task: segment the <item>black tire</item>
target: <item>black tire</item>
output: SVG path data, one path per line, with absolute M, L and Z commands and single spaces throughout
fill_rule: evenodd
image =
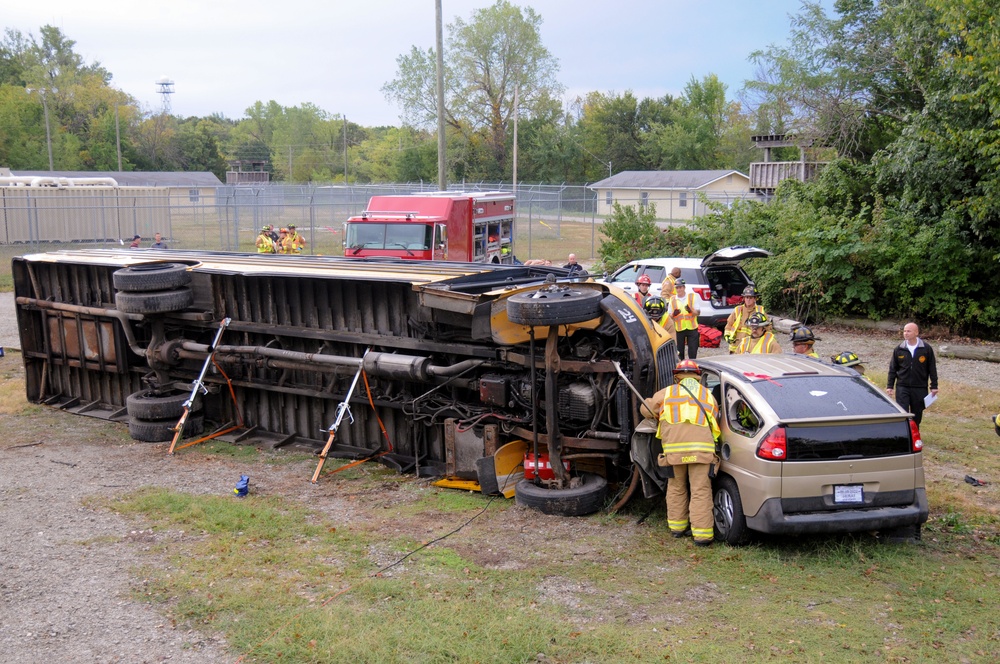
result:
M 192 305 L 194 300 L 193 293 L 190 288 L 185 287 L 178 290 L 134 293 L 126 292 L 119 292 L 115 294 L 116 308 L 124 313 L 143 314 L 164 313 L 182 310 Z
M 567 489 L 549 489 L 544 486 L 536 486 L 531 480 L 522 480 L 517 483 L 515 490 L 516 504 L 536 509 L 546 514 L 562 516 L 581 516 L 595 513 L 603 507 L 607 488 L 607 481 L 599 475 L 586 473 L 579 476 L 582 482 L 579 487 Z
M 543 288 L 537 291 L 512 295 L 507 301 L 507 316 L 511 323 L 534 326 L 559 325 L 577 323 L 593 319 L 601 314 L 600 304 L 603 297 L 598 290 L 576 290 L 565 288 L 547 289 Z
M 722 475 L 718 480 L 713 497 L 713 514 L 715 525 L 715 539 L 726 543 L 732 546 L 737 546 L 746 542 L 749 534 L 738 487 L 736 481 L 730 476 Z
M 176 425 L 179 418 L 170 420 L 145 420 L 130 418 L 128 425 L 130 436 L 135 440 L 143 442 L 163 442 L 172 441 L 175 432 L 171 430 Z M 182 437 L 194 436 L 202 433 L 204 429 L 204 420 L 202 414 L 192 414 L 186 422 Z
M 191 274 L 188 270 L 188 266 L 180 263 L 151 263 L 137 265 L 120 269 L 112 273 L 114 288 L 119 291 L 136 292 L 143 292 L 169 290 L 188 284 L 191 280 Z
M 191 394 L 187 392 L 158 395 L 151 389 L 147 389 L 132 394 L 127 397 L 126 404 L 127 412 L 130 417 L 141 420 L 157 420 L 172 419 L 175 423 L 183 413 L 183 405 Z M 197 412 L 201 410 L 201 401 L 200 394 L 196 396 L 191 412 Z

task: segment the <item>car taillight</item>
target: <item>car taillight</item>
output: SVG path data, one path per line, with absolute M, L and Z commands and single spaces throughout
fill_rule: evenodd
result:
M 923 445 L 920 432 L 916 423 L 912 418 L 909 421 L 911 440 L 911 447 L 913 452 L 921 452 Z
M 787 451 L 786 434 L 784 427 L 774 427 L 758 445 L 756 453 L 757 457 L 768 460 L 785 460 Z
M 702 287 L 698 288 L 694 288 L 695 293 L 696 293 L 700 296 L 702 300 L 707 301 L 711 301 L 711 289 L 707 287 Z

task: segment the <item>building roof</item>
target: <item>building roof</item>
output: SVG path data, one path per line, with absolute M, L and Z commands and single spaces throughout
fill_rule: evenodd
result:
M 111 177 L 121 186 L 200 187 L 218 187 L 224 185 L 215 174 L 210 172 L 149 172 L 129 171 L 125 172 L 109 171 L 11 171 L 11 177 L 50 177 L 81 178 Z
M 587 186 L 591 189 L 670 189 L 695 190 L 702 188 L 728 175 L 735 174 L 749 180 L 748 176 L 735 170 L 689 170 L 685 171 L 624 171 Z

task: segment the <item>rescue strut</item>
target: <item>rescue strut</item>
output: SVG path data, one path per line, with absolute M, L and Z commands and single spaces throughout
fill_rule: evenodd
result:
M 232 318 L 226 317 L 221 322 L 200 373 L 198 377 L 194 382 L 189 397 L 183 404 L 183 414 L 174 429 L 174 436 L 167 455 L 173 455 L 175 447 L 182 434 L 186 422 L 199 390 L 204 394 L 209 393 L 204 384 L 204 378 L 211 363 L 223 333 L 230 323 Z
M 336 417 L 334 422 L 328 429 L 329 435 L 326 443 L 321 453 L 317 467 L 312 477 L 311 482 L 315 485 L 322 470 L 334 440 L 337 431 L 345 415 L 349 416 L 353 424 L 353 417 L 350 412 L 349 402 L 364 370 L 364 359 L 368 354 L 372 347 L 368 346 L 358 364 L 358 368 L 350 387 L 343 401 L 338 405 Z

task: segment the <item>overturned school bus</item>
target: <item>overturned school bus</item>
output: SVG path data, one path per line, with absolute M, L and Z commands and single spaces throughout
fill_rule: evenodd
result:
M 232 442 L 322 450 L 327 442 L 330 456 L 359 459 L 374 456 L 389 467 L 505 495 L 522 469 L 495 460 L 514 456 L 530 470 L 517 484 L 517 501 L 550 513 L 579 514 L 604 507 L 607 484 L 617 489 L 614 507 L 624 503 L 642 482 L 630 456 L 630 438 L 637 420 L 638 394 L 649 395 L 670 382 L 676 358 L 674 341 L 658 326 L 650 323 L 632 298 L 617 288 L 569 277 L 564 269 L 547 267 L 173 251 L 93 250 L 44 253 L 15 258 L 12 266 L 28 399 L 80 414 L 127 422 L 133 438 L 152 442 L 172 440 L 179 415 L 186 416 L 184 436 L 216 431 Z

